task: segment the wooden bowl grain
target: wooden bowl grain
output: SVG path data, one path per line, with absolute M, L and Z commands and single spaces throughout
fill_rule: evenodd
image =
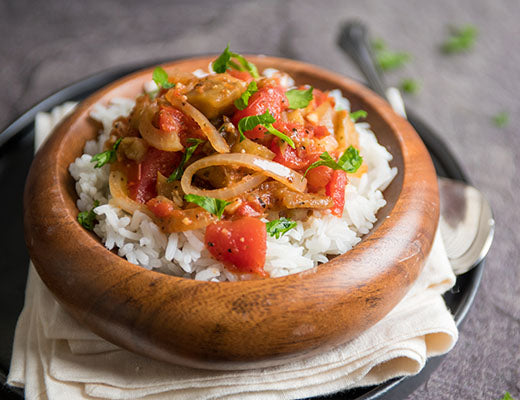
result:
M 299 83 L 308 83 L 323 90 L 340 88 L 354 108 L 368 111 L 368 120 L 381 143 L 394 155 L 392 164 L 399 169 L 398 175 L 384 193 L 388 204 L 378 212 L 378 221 L 368 235 L 349 252 L 311 270 L 281 278 L 221 283 L 202 282 L 165 275 L 136 266 L 104 248 L 99 239 L 78 225 L 74 182 L 67 168 L 82 153 L 85 142 L 97 136 L 97 127 L 88 116 L 94 104 L 107 102 L 114 97 L 134 97 L 142 91 L 143 83 L 151 79 L 152 68 L 132 74 L 100 90 L 81 103 L 75 112 L 60 125 L 37 153 L 27 179 L 24 200 L 24 218 L 26 241 L 32 260 L 40 276 L 59 302 L 79 321 L 103 338 L 131 351 L 163 361 L 197 368 L 220 369 L 245 369 L 277 365 L 310 356 L 351 340 L 381 319 L 401 300 L 417 277 L 431 248 L 439 214 L 439 202 L 436 175 L 427 150 L 409 123 L 395 114 L 386 102 L 361 85 L 340 75 L 299 61 L 261 56 L 248 56 L 261 69 L 274 67 L 287 72 Z M 166 70 L 173 67 L 188 71 L 206 67 L 212 58 L 202 57 L 178 61 L 163 65 Z

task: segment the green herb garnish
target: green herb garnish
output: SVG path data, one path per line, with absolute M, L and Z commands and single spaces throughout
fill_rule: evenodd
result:
M 86 229 L 92 231 L 97 221 L 96 219 L 96 215 L 93 210 L 97 207 L 99 206 L 99 201 L 95 200 L 93 204 L 93 207 L 88 211 L 84 211 L 79 213 L 77 217 L 78 222 Z
M 189 160 L 197 148 L 200 144 L 205 142 L 205 140 L 194 138 L 188 138 L 187 141 L 189 143 L 194 143 L 187 148 L 178 166 L 167 179 L 168 182 L 172 182 L 176 180 L 180 180 L 184 171 L 184 167 L 185 163 Z
M 97 154 L 92 157 L 91 162 L 96 162 L 96 164 L 93 168 L 100 168 L 106 164 L 107 163 L 111 163 L 115 161 L 116 159 L 116 151 L 123 138 L 120 138 L 114 143 L 113 148 Z
M 224 200 L 208 197 L 191 194 L 183 196 L 187 202 L 195 203 L 209 212 L 215 215 L 220 219 L 224 211 L 225 207 L 231 203 Z
M 166 71 L 161 67 L 156 67 L 153 72 L 152 78 L 159 88 L 169 89 L 175 87 L 175 84 L 168 81 L 168 75 Z
M 303 108 L 307 107 L 310 102 L 313 98 L 313 86 L 308 89 L 304 90 L 293 89 L 286 92 L 287 97 L 289 102 L 289 109 L 296 109 Z
M 411 59 L 411 55 L 406 52 L 399 52 L 393 51 L 388 49 L 386 43 L 381 39 L 375 39 L 371 44 L 375 55 L 376 61 L 381 70 L 386 71 L 400 68 L 407 62 Z
M 355 122 L 357 122 L 358 119 L 367 117 L 367 112 L 363 110 L 357 110 L 357 111 L 349 113 L 350 114 L 350 118 Z
M 255 65 L 249 62 L 241 55 L 237 53 L 231 52 L 229 49 L 229 42 L 225 49 L 220 55 L 212 64 L 212 68 L 214 72 L 219 73 L 225 73 L 227 69 L 232 68 L 241 71 L 246 71 L 250 73 L 253 78 L 259 78 L 260 76 L 257 69 Z M 232 59 L 236 59 L 237 63 Z
M 297 226 L 296 222 L 286 218 L 282 216 L 282 218 L 268 222 L 266 224 L 266 229 L 268 234 L 272 237 L 278 239 L 282 236 L 287 232 Z
M 492 117 L 492 121 L 497 127 L 502 128 L 506 126 L 509 122 L 509 114 L 506 112 L 500 112 Z
M 478 33 L 478 31 L 476 27 L 472 25 L 466 25 L 460 28 L 451 27 L 450 37 L 442 44 L 441 49 L 445 54 L 451 54 L 464 52 L 472 49 L 476 40 Z
M 515 400 L 509 392 L 506 392 L 502 398 L 499 400 Z
M 305 176 L 310 169 L 318 167 L 323 165 L 331 168 L 334 170 L 342 170 L 348 173 L 355 173 L 359 168 L 362 165 L 363 159 L 359 154 L 358 150 L 352 146 L 349 146 L 337 161 L 337 163 L 328 152 L 325 152 L 320 155 L 320 160 L 315 162 L 308 167 L 304 175 Z
M 415 80 L 410 78 L 405 78 L 407 79 L 403 79 L 400 85 L 402 91 L 408 93 L 412 94 L 417 92 L 420 88 L 420 84 Z
M 292 139 L 286 135 L 275 128 L 271 125 L 277 120 L 270 114 L 269 110 L 266 110 L 264 114 L 245 117 L 240 120 L 238 124 L 238 128 L 240 135 L 240 141 L 244 140 L 245 138 L 244 132 L 254 129 L 256 126 L 260 125 L 266 128 L 269 133 L 274 135 L 278 137 L 282 140 L 289 144 L 293 148 L 295 148 L 295 145 Z
M 394 52 L 389 50 L 385 50 L 377 53 L 376 58 L 378 64 L 380 68 L 384 71 L 392 70 L 400 68 L 407 62 L 411 59 L 410 53 L 404 52 Z
M 241 110 L 245 109 L 248 105 L 249 98 L 255 93 L 258 89 L 256 81 L 252 80 L 249 84 L 246 90 L 234 103 L 237 109 Z

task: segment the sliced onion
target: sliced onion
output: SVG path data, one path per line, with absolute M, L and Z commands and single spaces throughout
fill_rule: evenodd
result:
M 232 153 L 230 154 L 218 154 L 206 157 L 199 160 L 190 165 L 185 171 L 182 177 L 181 184 L 182 188 L 186 194 L 196 194 L 209 197 L 214 197 L 222 199 L 228 199 L 242 193 L 255 187 L 270 177 L 282 183 L 291 189 L 298 192 L 304 192 L 306 187 L 307 181 L 302 175 L 283 165 L 251 154 Z M 195 173 L 201 169 L 219 165 L 238 166 L 247 168 L 257 172 L 235 184 L 225 188 L 213 190 L 204 190 L 196 188 L 192 186 L 192 178 Z
M 166 132 L 156 128 L 152 122 L 159 109 L 155 106 L 152 105 L 144 108 L 139 118 L 139 130 L 143 138 L 152 146 L 160 150 L 167 151 L 182 151 L 183 147 L 177 132 Z
M 114 205 L 131 214 L 138 210 L 152 217 L 153 217 L 153 213 L 144 205 L 133 200 L 128 196 L 127 185 L 127 179 L 124 173 L 118 170 L 111 170 L 109 177 L 109 186 L 112 197 L 110 200 L 110 204 Z
M 165 95 L 166 99 L 175 107 L 194 120 L 200 127 L 215 150 L 219 153 L 229 153 L 230 149 L 227 143 L 217 130 L 205 116 L 197 109 L 185 100 L 182 100 L 176 96 L 174 91 L 170 90 Z

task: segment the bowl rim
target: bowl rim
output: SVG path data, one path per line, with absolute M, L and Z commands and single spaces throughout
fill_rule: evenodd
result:
M 58 218 L 66 218 L 60 222 L 68 230 L 75 233 L 85 246 L 96 251 L 104 253 L 104 262 L 111 265 L 124 265 L 127 272 L 151 282 L 159 280 L 182 285 L 185 290 L 203 290 L 207 286 L 231 287 L 254 292 L 273 285 L 291 287 L 297 286 L 301 280 L 319 280 L 323 283 L 333 279 L 344 262 L 350 263 L 364 261 L 360 255 L 366 248 L 379 247 L 369 238 L 377 232 L 392 230 L 390 225 L 396 222 L 392 216 L 394 209 L 416 204 L 424 200 L 420 193 L 424 188 L 423 184 L 412 188 L 407 182 L 412 179 L 410 170 L 406 166 L 397 173 L 403 176 L 401 191 L 387 218 L 376 227 L 348 252 L 309 270 L 281 277 L 257 280 L 230 282 L 202 282 L 187 278 L 173 276 L 154 271 L 150 271 L 134 264 L 106 249 L 98 237 L 82 228 L 76 221 L 77 209 L 74 201 L 75 215 L 70 208 L 65 207 L 66 213 L 59 213 Z M 35 213 L 26 211 L 34 205 L 34 174 L 35 166 L 41 167 L 51 182 L 62 183 L 59 179 L 51 179 L 51 175 L 59 177 L 60 173 L 57 168 L 62 167 L 58 161 L 53 166 L 45 165 L 43 158 L 46 152 L 60 150 L 60 142 L 70 131 L 76 121 L 81 118 L 108 93 L 130 81 L 153 71 L 154 67 L 148 67 L 119 79 L 97 91 L 82 102 L 74 112 L 60 125 L 38 153 L 29 174 L 24 201 L 24 219 L 27 243 L 36 268 L 43 280 L 59 300 L 80 320 L 93 322 L 91 312 L 78 304 L 70 301 L 64 291 L 65 287 L 52 276 L 55 269 L 46 270 L 49 258 L 36 253 L 35 243 L 42 243 L 41 232 L 35 234 L 32 224 Z M 345 87 L 358 93 L 361 100 L 373 105 L 384 122 L 395 132 L 399 133 L 400 149 L 405 159 L 407 147 L 410 143 L 423 148 L 421 154 L 426 154 L 427 158 L 415 157 L 431 183 L 435 173 L 426 149 L 411 126 L 405 120 L 393 113 L 389 105 L 368 89 L 344 76 L 304 62 L 275 57 L 245 55 L 254 62 L 266 61 L 275 66 L 284 65 L 281 70 L 285 68 L 304 69 L 321 80 L 332 80 L 343 83 L 339 87 L 343 92 Z M 438 218 L 430 218 L 428 232 L 414 249 L 415 253 L 404 256 L 424 260 L 430 249 Z M 200 62 L 212 60 L 214 57 L 200 56 L 160 64 L 163 68 L 167 69 L 185 62 Z M 433 207 L 433 215 L 438 217 L 438 206 L 434 199 L 418 208 Z M 61 199 L 63 205 L 66 195 L 62 186 L 58 185 L 59 193 L 54 198 Z M 98 333 L 99 323 L 86 323 Z M 407 287 L 414 281 L 413 272 Z M 412 236 L 417 233 L 410 229 L 408 234 Z M 43 242 L 52 246 L 47 237 Z M 365 280 L 370 281 L 370 277 L 364 276 Z M 402 197 L 404 189 L 406 196 Z M 357 271 L 361 272 L 358 265 Z

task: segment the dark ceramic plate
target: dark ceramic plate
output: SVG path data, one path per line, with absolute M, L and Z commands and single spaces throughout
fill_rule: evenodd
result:
M 157 60 L 152 63 L 136 64 L 114 68 L 94 75 L 69 86 L 55 93 L 33 107 L 8 126 L 0 135 L 0 187 L 2 191 L 0 217 L 4 228 L 0 234 L 0 253 L 2 257 L 0 268 L 0 304 L 4 304 L 0 319 L 0 397 L 8 399 L 23 399 L 23 391 L 5 386 L 6 378 L 9 368 L 14 334 L 17 318 L 23 307 L 25 286 L 29 260 L 23 237 L 22 202 L 24 183 L 33 157 L 34 145 L 34 119 L 37 112 L 48 111 L 53 107 L 70 100 L 78 102 L 110 82 L 139 69 L 160 63 L 165 60 Z M 339 392 L 321 399 L 369 400 L 376 399 L 402 399 L 412 392 L 429 377 L 432 372 L 439 366 L 443 357 L 430 358 L 422 371 L 413 377 L 397 378 L 373 387 Z M 443 142 L 431 129 L 412 113 L 408 111 L 408 118 L 425 143 L 433 159 L 438 175 L 467 182 L 466 177 L 457 161 Z M 481 262 L 476 268 L 457 278 L 456 286 L 444 296 L 446 303 L 453 314 L 458 325 L 462 322 L 472 303 L 480 282 L 485 262 Z

